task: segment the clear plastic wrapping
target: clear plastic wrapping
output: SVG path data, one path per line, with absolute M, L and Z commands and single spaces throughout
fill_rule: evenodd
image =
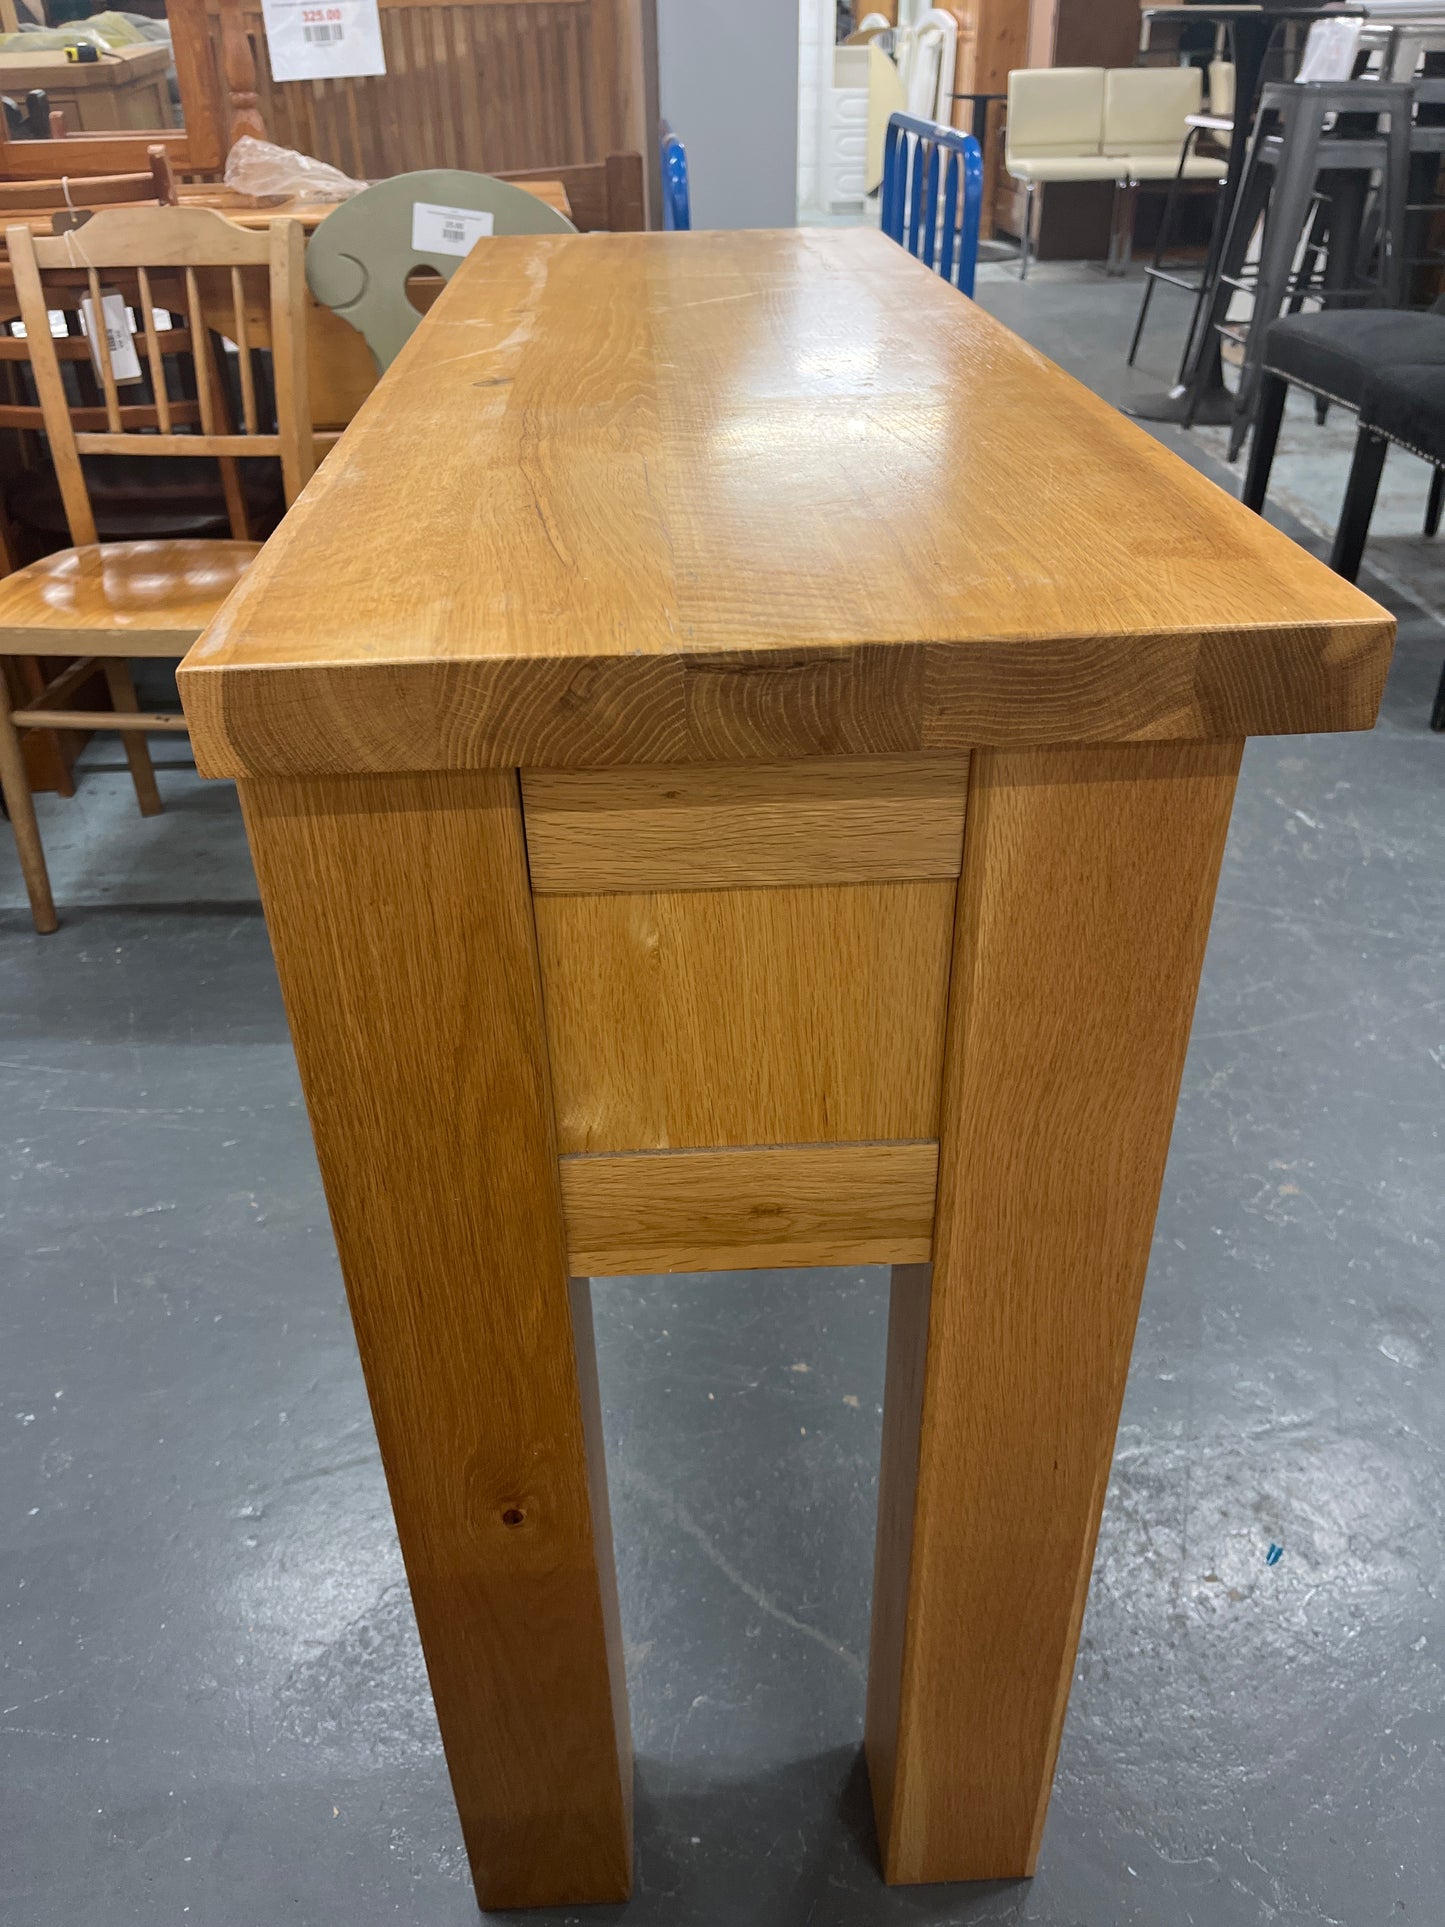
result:
M 224 178 L 226 185 L 241 193 L 254 197 L 283 196 L 310 203 L 344 201 L 363 191 L 367 184 L 350 178 L 332 166 L 314 157 L 245 135 L 232 146 L 225 165 Z

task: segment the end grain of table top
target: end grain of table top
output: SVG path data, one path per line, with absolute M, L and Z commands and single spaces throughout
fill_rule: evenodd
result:
M 216 775 L 487 766 L 728 762 L 968 748 L 980 744 L 1236 738 L 1250 734 L 1369 727 L 1377 708 L 1395 626 L 1387 614 L 875 231 L 792 231 L 494 238 L 469 257 L 181 671 L 200 766 Z

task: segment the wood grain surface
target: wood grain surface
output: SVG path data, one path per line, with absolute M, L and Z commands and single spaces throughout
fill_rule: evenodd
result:
M 182 672 L 201 766 L 211 774 L 476 766 L 581 767 L 964 751 L 975 746 L 1131 739 L 1236 739 L 1250 733 L 1367 727 L 1375 714 L 1394 629 L 1388 615 L 879 234 L 857 229 L 496 238 L 466 261 Z
M 907 1270 L 894 1279 L 867 1734 L 868 1761 L 888 1879 L 909 1882 L 1014 1877 L 1032 1872 L 1046 1809 L 1241 747 L 1220 743 L 983 753 L 974 758 L 950 1000 L 932 1279 Z
M 524 818 L 533 891 L 538 894 L 702 889 L 950 878 L 958 876 L 961 861 L 967 757 L 820 760 L 790 765 L 522 773 Z
M 451 1775 L 482 1906 L 509 1907 L 623 1899 L 629 1886 L 631 1761 L 585 1291 L 569 1289 L 516 775 L 477 774 L 245 784 L 242 798 Z
M 559 1145 L 564 1153 L 935 1138 L 955 883 L 937 881 L 869 885 L 535 898 L 535 908 Z
M 938 1148 L 933 1142 L 804 1146 L 563 1157 L 560 1170 L 570 1264 L 575 1273 L 608 1275 L 920 1261 L 930 1256 Z

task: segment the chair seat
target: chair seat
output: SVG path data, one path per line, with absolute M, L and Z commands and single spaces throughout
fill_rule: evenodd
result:
M 260 544 L 221 539 L 184 539 L 116 543 L 67 549 L 46 556 L 0 580 L 0 654 L 82 653 L 142 656 L 182 655 L 218 610 L 260 550 Z
M 1036 182 L 1078 182 L 1099 180 L 1116 181 L 1127 174 L 1127 162 L 1122 159 L 1107 158 L 1096 153 L 1089 155 L 1059 155 L 1009 156 L 1006 160 L 1006 168 L 1010 175 L 1020 180 Z
M 1038 182 L 1137 181 L 1171 181 L 1179 171 L 1179 155 L 1177 147 L 1169 153 L 1011 156 L 1005 160 L 1008 173 L 1019 180 Z M 1194 153 L 1185 164 L 1182 177 L 1189 180 L 1222 180 L 1228 170 L 1226 161 Z
M 1370 376 L 1383 368 L 1414 365 L 1445 365 L 1445 313 L 1373 309 L 1337 309 L 1283 317 L 1273 322 L 1267 332 L 1263 354 L 1263 368 L 1349 407 L 1357 408 Z
M 1359 405 L 1360 425 L 1370 427 L 1436 465 L 1445 465 L 1445 356 L 1439 364 L 1397 366 L 1374 373 L 1366 384 Z

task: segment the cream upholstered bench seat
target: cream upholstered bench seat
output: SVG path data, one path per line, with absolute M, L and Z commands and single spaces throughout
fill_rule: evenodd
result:
M 1026 197 L 1021 273 L 1026 275 L 1033 235 L 1035 190 L 1041 183 L 1111 181 L 1117 188 L 1109 259 L 1113 266 L 1125 253 L 1126 191 L 1141 183 L 1173 180 L 1178 175 L 1191 180 L 1223 180 L 1227 165 L 1221 158 L 1185 151 L 1190 116 L 1200 113 L 1203 76 L 1193 67 L 1103 69 L 1081 68 L 1019 69 L 1010 73 L 1005 161 L 1007 172 L 1025 185 Z M 1127 220 L 1132 225 L 1132 204 L 1127 205 Z
M 1008 173 L 1026 182 L 1083 181 L 1095 180 L 1116 181 L 1120 175 L 1120 162 L 1114 158 L 1101 155 L 1053 154 L 1039 154 L 1026 157 L 1013 157 L 1008 162 Z

